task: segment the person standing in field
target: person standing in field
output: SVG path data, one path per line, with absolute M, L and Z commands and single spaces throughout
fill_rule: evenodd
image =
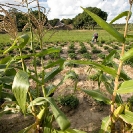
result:
M 98 37 L 98 33 L 94 33 L 92 40 L 92 42 L 97 42 Z

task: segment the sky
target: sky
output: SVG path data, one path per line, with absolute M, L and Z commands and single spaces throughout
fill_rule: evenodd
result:
M 124 11 L 129 10 L 129 5 L 128 0 L 94 0 L 39 0 L 41 6 L 43 6 L 49 11 L 47 15 L 48 19 L 50 20 L 55 18 L 59 18 L 60 20 L 64 18 L 68 18 L 72 19 L 73 18 L 80 13 L 84 12 L 83 11 L 81 8 L 81 6 L 85 8 L 86 7 L 95 7 L 99 8 L 103 11 L 107 12 L 108 15 L 107 22 L 109 22 L 117 15 Z M 125 23 L 125 18 L 119 19 L 121 20 L 116 21 L 116 23 Z M 0 3 L 9 3 L 9 0 L 0 0 Z M 15 3 L 23 1 L 21 0 L 16 0 L 18 2 L 15 2 L 15 0 L 11 0 L 10 1 L 10 3 Z M 34 7 L 36 3 L 36 2 L 34 2 L 29 6 Z M 130 22 L 133 22 L 133 16 L 130 20 Z M 20 7 L 19 9 L 21 9 Z M 133 12 L 133 9 L 132 10 Z

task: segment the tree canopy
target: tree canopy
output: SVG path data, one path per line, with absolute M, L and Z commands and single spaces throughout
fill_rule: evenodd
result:
M 72 19 L 68 18 L 69 19 L 63 19 L 60 21 L 66 25 L 72 24 Z
M 76 29 L 86 28 L 90 28 L 89 29 L 91 28 L 94 29 L 94 27 L 98 24 L 90 17 L 92 16 L 90 16 L 85 12 L 78 14 L 73 20 L 73 24 Z M 104 20 L 106 21 L 107 20 L 107 16 L 108 16 L 106 12 L 102 11 L 100 8 L 94 7 L 87 7 L 86 9 L 91 11 L 92 12 L 96 14 Z
M 85 12 L 81 13 L 79 13 L 76 17 L 72 19 L 69 18 L 67 19 L 64 18 L 60 21 L 66 25 L 73 24 L 74 28 L 77 29 L 94 29 L 94 27 L 98 24 Z M 28 18 L 26 13 L 19 12 L 17 9 L 13 8 L 8 11 L 12 14 L 13 14 L 13 18 L 15 15 L 16 19 L 16 22 L 18 30 L 18 31 L 22 31 L 23 27 L 28 23 Z M 100 9 L 101 8 L 93 7 L 87 7 L 86 9 L 91 11 L 92 12 L 96 14 L 104 20 L 106 21 L 107 19 L 108 14 Z M 46 21 L 46 23 L 44 25 L 48 22 L 50 25 L 54 27 L 57 23 L 58 22 L 61 20 L 57 18 L 55 18 L 52 20 L 48 20 L 46 16 L 41 11 L 40 16 L 40 20 L 42 17 L 42 22 L 44 17 Z M 31 11 L 31 14 L 37 19 L 39 19 L 38 11 Z M 2 18 L 2 14 L 0 17 L 1 18 Z M 2 21 L 1 19 L 0 21 Z
M 14 16 L 15 16 L 16 20 L 16 24 L 18 29 L 18 31 L 22 31 L 22 30 L 24 27 L 28 22 L 28 15 L 25 13 L 19 12 L 17 9 L 13 8 L 8 10 L 10 11 L 9 12 Z M 39 15 L 38 14 L 39 12 L 36 10 L 29 12 L 37 19 L 39 19 Z M 46 24 L 48 20 L 46 16 L 46 15 L 41 12 L 40 11 L 40 19 L 44 20 L 42 19 L 45 18 L 46 18 L 46 22 L 43 24 Z
M 56 18 L 52 20 L 50 20 L 48 21 L 51 26 L 54 27 L 57 23 L 57 22 L 61 21 L 57 18 Z

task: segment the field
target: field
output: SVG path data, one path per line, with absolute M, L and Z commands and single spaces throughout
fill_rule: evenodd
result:
M 103 30 L 76 30 L 52 30 L 54 31 L 49 31 L 45 32 L 44 37 L 44 42 L 54 42 L 52 43 L 61 42 L 73 42 L 71 41 L 80 42 L 90 42 L 94 33 L 97 32 L 98 32 L 99 36 L 99 41 L 103 40 L 107 42 L 112 42 L 117 40 L 113 37 L 107 32 Z M 0 42 L 4 44 L 7 43 L 11 43 L 10 36 L 7 34 L 0 34 Z M 132 34 L 133 32 L 133 31 L 129 31 L 129 34 Z M 19 33 L 20 35 L 23 33 Z M 120 31 L 121 33 L 123 32 L 121 31 Z M 127 39 L 130 40 L 132 39 Z
M 58 53 L 53 53 L 48 55 L 44 57 L 45 65 L 49 64 L 51 62 L 57 61 L 58 59 L 63 58 L 67 60 L 94 61 L 98 63 L 102 62 L 108 54 L 115 50 L 117 51 L 113 59 L 114 63 L 118 64 L 118 60 L 120 57 L 119 52 L 122 46 L 122 43 L 120 43 L 106 32 L 102 30 L 94 31 L 83 30 L 63 31 L 52 31 L 46 32 L 44 38 L 43 49 L 53 48 L 60 48 L 62 52 Z M 109 106 L 103 103 L 93 99 L 83 92 L 79 91 L 74 92 L 75 85 L 75 81 L 73 78 L 69 78 L 62 84 L 57 88 L 53 97 L 57 100 L 60 96 L 68 94 L 72 94 L 76 96 L 79 100 L 79 104 L 77 108 L 74 109 L 65 107 L 58 105 L 71 121 L 71 127 L 85 131 L 88 133 L 97 133 L 100 127 L 102 118 L 108 115 L 110 110 Z M 64 65 L 64 69 L 51 80 L 46 84 L 54 84 L 55 86 L 62 80 L 66 73 L 73 71 L 78 77 L 76 81 L 77 82 L 76 86 L 77 90 L 81 88 L 86 89 L 93 90 L 100 89 L 107 96 L 111 98 L 106 91 L 104 84 L 101 84 L 99 89 L 99 87 L 97 82 L 98 80 L 96 75 L 98 71 L 94 68 L 89 65 L 85 65 L 69 63 Z M 21 129 L 21 128 L 26 125 L 21 123 L 25 123 L 24 119 L 17 121 L 22 124 L 22 127 L 17 127 L 16 118 L 21 116 L 21 114 L 17 115 L 15 113 L 14 119 L 12 114 L 12 117 L 9 123 L 10 126 L 6 126 L 2 130 L 2 123 L 7 123 L 10 118 L 5 115 L 6 120 L 3 117 L 0 123 L 0 132 L 11 133 L 11 129 L 13 126 L 15 132 Z M 1 51 L 5 50 L 8 47 L 12 44 L 10 39 L 7 34 L 1 34 L 0 39 Z M 133 72 L 132 66 L 133 66 L 132 62 L 126 62 L 123 68 L 126 74 L 132 78 L 133 78 L 132 72 Z M 33 53 L 30 49 L 30 43 L 28 43 L 22 51 L 23 55 L 27 55 Z M 90 42 L 95 31 L 99 34 L 98 42 L 94 43 Z M 126 42 L 126 51 L 133 47 L 133 42 L 130 38 Z M 40 52 L 40 48 L 37 44 L 38 41 L 34 35 L 35 50 L 39 53 Z M 2 58 L 11 55 L 12 57 L 16 54 L 19 54 L 15 51 L 10 51 L 9 54 L 3 56 L 1 53 L 0 57 Z M 38 73 L 39 73 L 41 61 L 38 56 L 36 61 Z M 32 69 L 32 63 L 30 58 L 25 60 L 28 67 Z M 34 81 L 31 85 L 32 88 L 34 88 Z M 51 68 L 46 71 L 51 72 Z M 126 101 L 128 97 L 124 97 Z M 133 33 L 131 30 L 130 33 L 131 35 Z M 32 120 L 30 119 L 29 125 Z M 129 98 L 132 95 L 128 95 Z M 57 126 L 56 124 L 53 126 Z

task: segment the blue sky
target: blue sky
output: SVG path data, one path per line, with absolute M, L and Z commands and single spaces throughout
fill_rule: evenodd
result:
M 95 0 L 39 0 L 41 6 L 43 6 L 48 10 L 46 11 L 50 10 L 50 11 L 47 16 L 48 16 L 48 19 L 52 19 L 57 18 L 61 19 L 66 18 L 73 18 L 80 13 L 84 12 L 83 11 L 80 7 L 80 6 L 85 7 L 89 7 L 89 6 L 101 8 L 104 11 L 108 13 L 108 22 L 112 20 L 115 16 L 124 11 L 129 10 L 129 5 L 128 0 Z M 117 23 L 123 23 L 125 22 L 125 18 L 118 20 Z M 1 3 L 9 2 L 9 0 L 0 0 L 0 4 Z M 34 7 L 36 3 L 35 2 L 31 4 L 31 8 L 32 6 Z M 10 0 L 10 3 L 15 3 L 14 0 Z M 133 16 L 130 21 L 133 22 Z M 15 0 L 20 2 L 23 0 Z

